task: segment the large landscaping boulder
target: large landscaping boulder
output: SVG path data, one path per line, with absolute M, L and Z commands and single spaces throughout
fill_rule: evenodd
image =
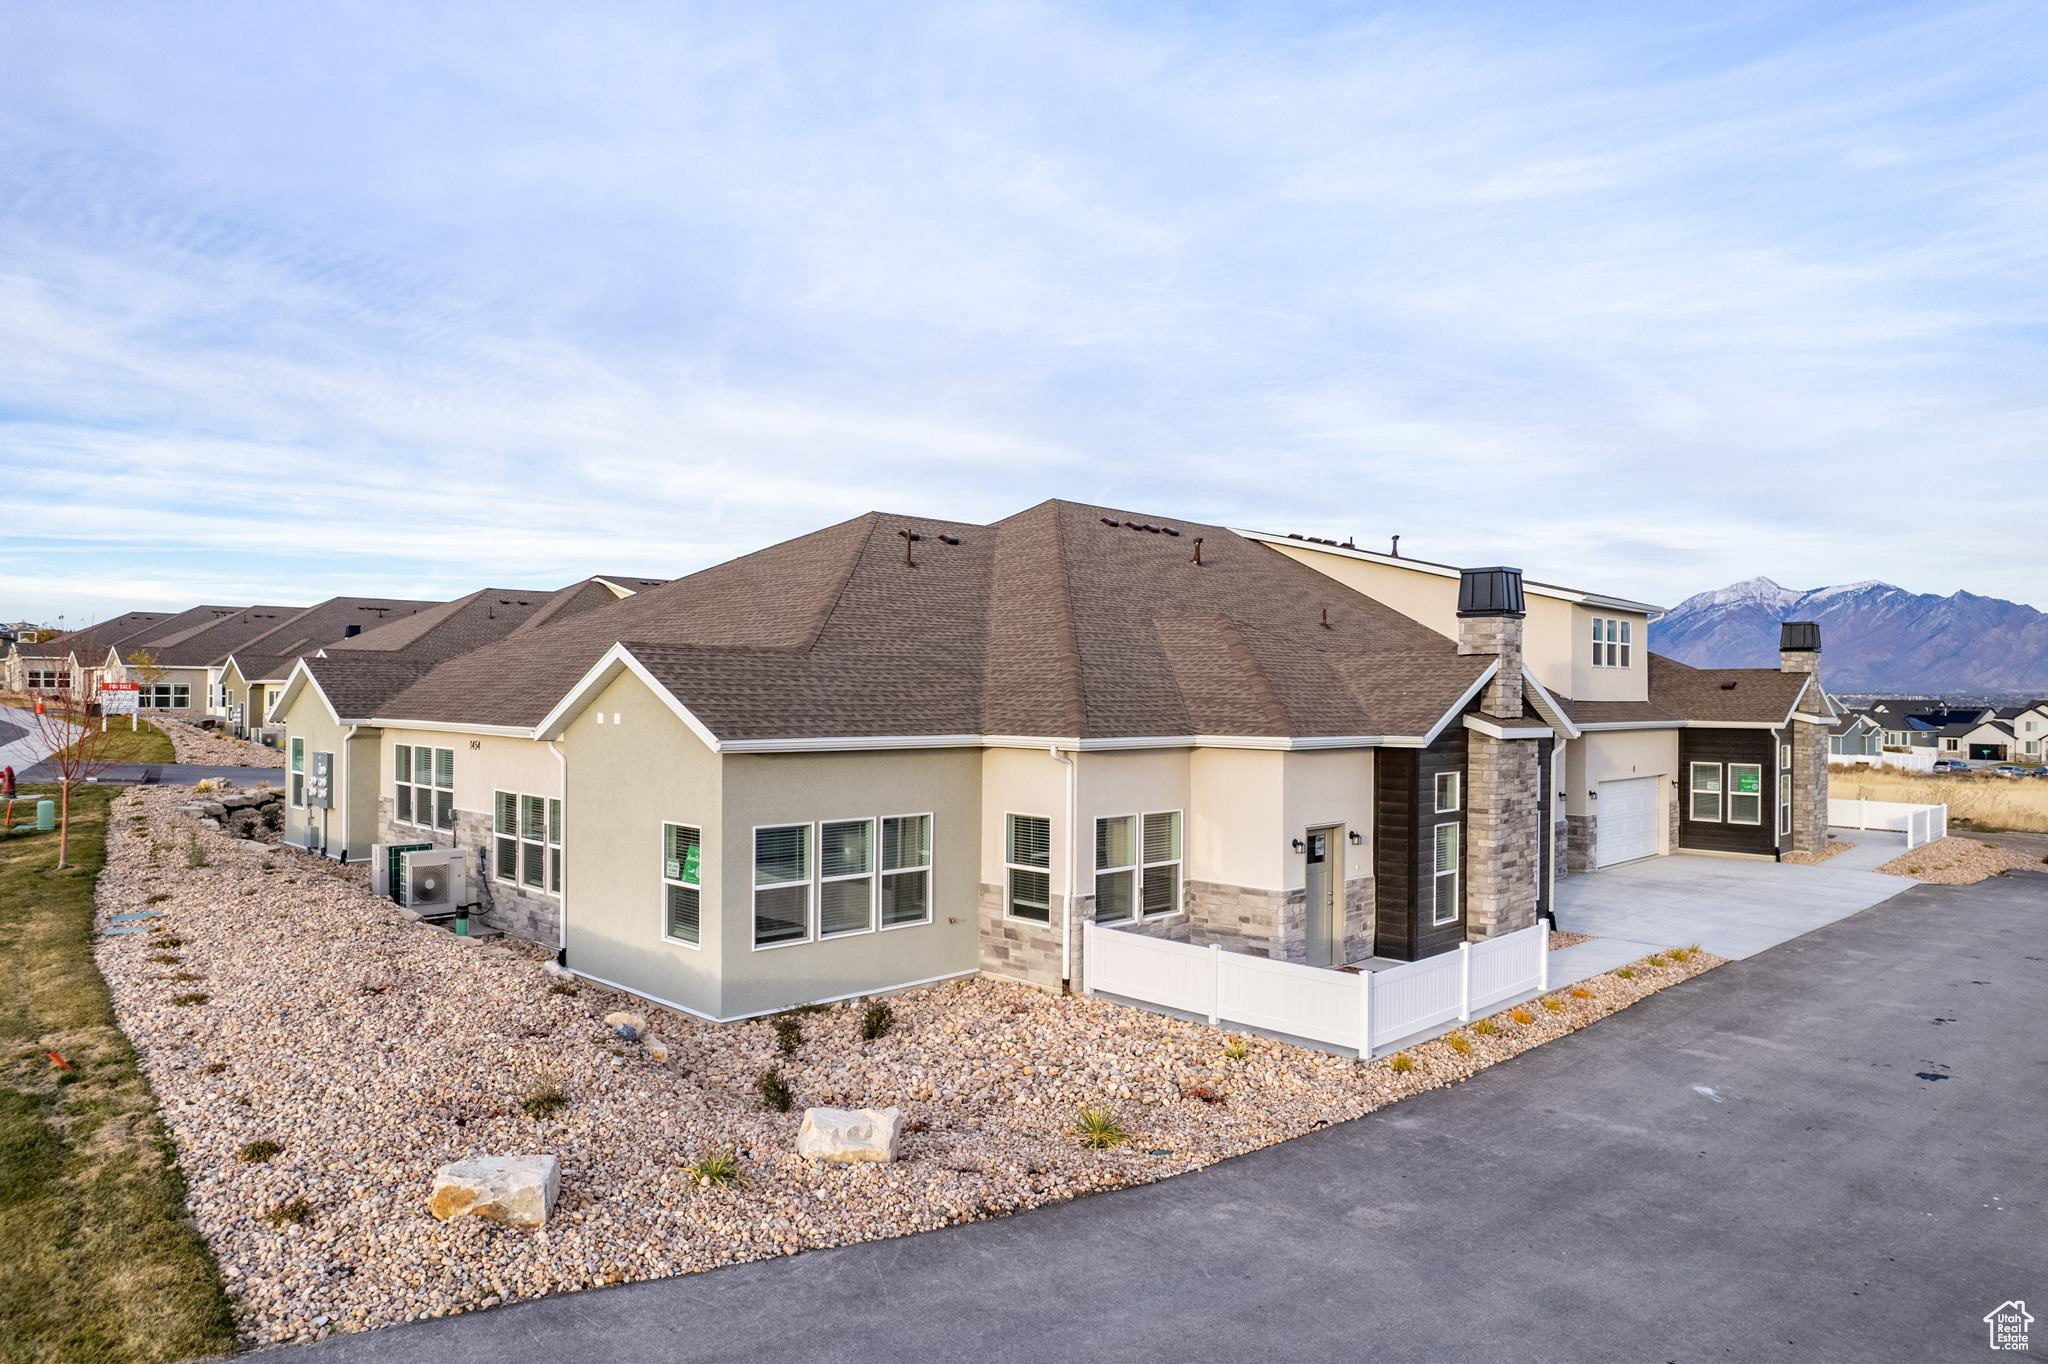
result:
M 430 1211 L 441 1221 L 469 1215 L 523 1227 L 544 1226 L 559 1192 L 559 1165 L 555 1155 L 540 1155 L 479 1157 L 446 1164 L 438 1168 L 428 1200 Z
M 897 1108 L 848 1110 L 821 1107 L 806 1108 L 797 1140 L 798 1155 L 810 1160 L 840 1163 L 894 1161 L 901 1127 L 901 1113 Z

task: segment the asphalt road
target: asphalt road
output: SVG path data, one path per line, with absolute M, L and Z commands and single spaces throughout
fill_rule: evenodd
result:
M 262 781 L 281 786 L 284 778 L 283 768 L 186 764 L 129 764 L 109 764 L 96 774 L 94 780 L 102 784 L 145 784 L 190 785 L 204 779 L 219 779 L 241 784 L 252 784 Z M 60 773 L 50 764 L 40 764 L 17 776 L 22 785 L 59 781 Z
M 1922 888 L 1694 981 L 1457 1086 L 1191 1176 L 987 1223 L 329 1340 L 297 1351 L 309 1363 L 416 1361 L 535 1364 L 704 1360 L 1257 1361 L 1958 1360 L 1985 1356 L 1984 1314 L 2013 1297 L 2036 1304 L 2035 1357 L 2048 1352 L 2048 877 L 2019 873 L 1966 890 Z

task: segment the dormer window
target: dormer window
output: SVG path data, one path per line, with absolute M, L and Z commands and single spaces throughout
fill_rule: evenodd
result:
M 1631 622 L 1614 618 L 1593 618 L 1592 623 L 1592 662 L 1595 667 L 1627 668 L 1632 666 Z

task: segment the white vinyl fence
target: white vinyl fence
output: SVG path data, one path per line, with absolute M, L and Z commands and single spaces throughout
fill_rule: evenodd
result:
M 1350 973 L 1178 943 L 1084 922 L 1084 987 L 1088 994 L 1102 993 L 1197 1014 L 1213 1024 L 1228 1022 L 1359 1050 L 1362 1055 L 1447 1022 L 1471 1020 L 1475 1012 L 1525 993 L 1548 989 L 1548 929 L 1544 924 L 1478 943 L 1461 943 L 1456 951 L 1375 972 Z
M 1889 830 L 1906 832 L 1908 851 L 1947 835 L 1947 808 L 1945 804 L 1929 805 L 1833 798 L 1829 799 L 1829 822 L 1831 826 L 1863 830 Z
M 1880 752 L 1878 759 L 1882 765 L 1910 771 L 1931 772 L 1938 755 L 1933 747 L 1914 747 L 1903 751 L 1885 750 Z

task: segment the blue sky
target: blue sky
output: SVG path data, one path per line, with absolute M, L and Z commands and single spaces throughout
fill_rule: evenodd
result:
M 1187 517 L 1379 543 L 1662 601 L 1760 573 L 1797 587 L 1881 577 L 1924 592 L 1967 589 L 2047 605 L 2048 336 L 2048 6 L 1992 5 L 934 5 L 102 5 L 14 0 L 0 21 L 0 617 L 85 619 L 125 608 L 556 585 L 596 571 L 672 576 L 870 508 L 986 520 L 1056 495 Z

